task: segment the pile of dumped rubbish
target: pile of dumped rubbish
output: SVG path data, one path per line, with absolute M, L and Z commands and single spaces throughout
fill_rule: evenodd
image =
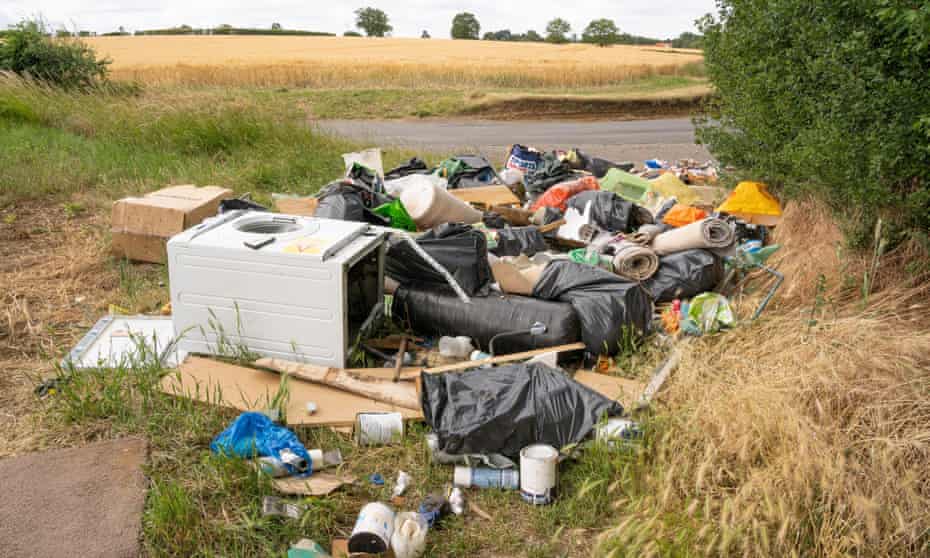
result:
M 648 403 L 675 365 L 670 357 L 625 405 L 618 402 L 624 380 L 596 372 L 631 339 L 657 335 L 671 342 L 683 336 L 713 333 L 737 325 L 728 297 L 752 276 L 773 276 L 770 289 L 749 318 L 756 319 L 778 287 L 781 277 L 764 262 L 778 247 L 767 245 L 769 227 L 777 224 L 781 208 L 762 183 L 742 182 L 729 194 L 718 186 L 718 169 L 712 163 L 648 161 L 639 169 L 572 150 L 545 152 L 514 144 L 501 170 L 482 155 L 456 155 L 431 167 L 418 157 L 385 172 L 378 149 L 344 155 L 347 173 L 309 197 L 274 195 L 278 213 L 223 189 L 176 187 L 114 204 L 114 249 L 131 258 L 168 263 L 171 286 L 171 317 L 108 316 L 95 326 L 65 360 L 70 368 L 112 365 L 144 353 L 179 371 L 163 380 L 162 391 L 244 411 L 212 444 L 212 451 L 252 460 L 282 495 L 324 495 L 357 479 L 343 473 L 340 452 L 306 448 L 289 426 L 326 426 L 349 430 L 359 446 L 397 443 L 409 420 L 424 420 L 432 430 L 425 441 L 435 462 L 449 465 L 449 488 L 410 506 L 403 499 L 411 475 L 397 470 L 392 501 L 364 505 L 347 540 L 334 542 L 333 553 L 417 556 L 423 552 L 427 534 L 448 513 L 485 513 L 467 503 L 467 488 L 514 490 L 530 505 L 549 505 L 557 495 L 561 452 L 592 437 L 617 449 L 634 446 L 642 433 L 630 415 L 630 405 Z M 300 518 L 301 504 L 281 497 L 266 497 L 265 514 Z M 288 556 L 327 556 L 318 544 L 304 539 Z M 279 386 L 281 374 L 289 378 L 288 399 L 255 404 Z M 258 355 L 251 366 L 242 366 L 206 357 Z M 376 366 L 350 368 L 361 359 Z M 379 474 L 368 482 L 385 483 Z

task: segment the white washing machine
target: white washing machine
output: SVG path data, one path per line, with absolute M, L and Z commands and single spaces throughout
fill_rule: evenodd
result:
M 262 355 L 334 367 L 346 367 L 350 350 L 360 333 L 379 317 L 383 309 L 383 276 L 386 230 L 362 223 L 259 212 L 236 212 L 220 215 L 171 238 L 167 246 L 173 321 L 180 348 L 186 352 L 231 355 L 243 348 Z

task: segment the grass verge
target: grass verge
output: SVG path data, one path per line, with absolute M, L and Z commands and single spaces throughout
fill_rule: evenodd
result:
M 251 94 L 260 95 L 266 102 L 277 103 L 283 100 L 305 108 L 313 119 L 384 119 L 464 116 L 503 119 L 572 118 L 638 118 L 686 115 L 696 109 L 700 101 L 711 93 L 705 78 L 689 76 L 653 76 L 608 86 L 567 88 L 554 87 L 538 88 L 504 88 L 484 87 L 462 88 L 430 87 L 395 88 L 385 87 L 330 89 L 303 89 L 251 90 Z M 215 95 L 215 89 L 190 89 L 191 94 Z

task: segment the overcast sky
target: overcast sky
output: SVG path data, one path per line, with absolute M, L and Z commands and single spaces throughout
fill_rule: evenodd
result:
M 285 0 L 246 1 L 236 0 L 164 0 L 157 2 L 137 0 L 0 0 L 0 28 L 25 18 L 40 15 L 55 27 L 103 32 L 112 31 L 122 25 L 130 30 L 167 27 L 185 24 L 195 27 L 209 27 L 225 23 L 245 27 L 269 27 L 274 21 L 285 27 L 340 33 L 354 28 L 354 9 L 364 6 L 380 8 L 387 13 L 394 28 L 394 36 L 417 37 L 424 28 L 434 37 L 448 37 L 452 18 L 458 12 L 467 11 L 475 14 L 480 22 L 482 32 L 501 29 L 523 32 L 531 28 L 543 34 L 547 20 L 560 16 L 571 23 L 573 32 L 580 34 L 590 20 L 604 17 L 613 19 L 623 32 L 659 38 L 675 37 L 684 31 L 694 30 L 694 20 L 715 8 L 713 0 L 582 0 L 574 2 L 555 0 L 512 1 L 500 0 L 359 0 L 355 1 Z

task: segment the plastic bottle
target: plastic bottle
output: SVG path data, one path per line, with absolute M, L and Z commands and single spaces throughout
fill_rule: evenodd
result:
M 439 339 L 439 350 L 441 355 L 445 357 L 450 357 L 463 358 L 468 357 L 472 350 L 474 349 L 470 338 L 466 336 L 458 336 L 454 337 L 444 336 Z
M 507 469 L 473 468 L 462 466 L 456 466 L 454 472 L 453 485 L 461 487 L 496 488 L 510 490 L 516 490 L 520 488 L 519 470 Z

